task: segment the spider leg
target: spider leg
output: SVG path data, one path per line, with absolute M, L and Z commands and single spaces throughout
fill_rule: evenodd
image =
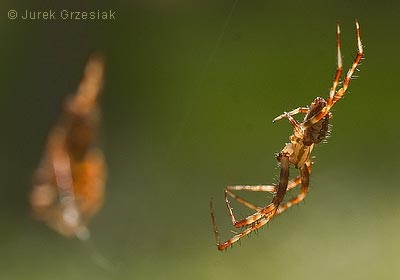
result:
M 338 23 L 337 25 L 337 67 L 334 80 L 331 88 L 329 94 L 328 102 L 328 106 L 331 106 L 332 104 L 334 94 L 335 96 L 337 86 L 338 86 L 340 78 L 342 74 L 343 66 L 341 53 L 340 42 L 340 27 Z
M 301 184 L 301 188 L 300 192 L 297 196 L 290 200 L 280 205 L 277 211 L 276 215 L 277 215 L 283 212 L 292 206 L 297 204 L 301 202 L 306 196 L 308 192 L 309 184 L 310 170 L 307 165 L 306 163 L 300 170 Z
M 210 211 L 213 227 L 216 243 L 218 250 L 222 251 L 224 250 L 238 241 L 243 237 L 249 234 L 253 231 L 258 229 L 267 224 L 272 216 L 270 215 L 266 215 L 257 221 L 252 224 L 247 228 L 241 232 L 235 235 L 226 241 L 222 243 L 221 244 L 220 237 L 214 213 L 212 199 L 210 201 Z
M 242 238 L 254 231 L 262 227 L 269 222 L 271 217 L 270 215 L 266 215 L 258 221 L 254 223 L 247 228 L 241 232 L 235 235 L 226 241 L 222 243 L 220 241 L 219 234 L 217 229 L 214 225 L 214 230 L 216 238 L 217 246 L 218 250 L 222 251 L 224 250 L 238 241 Z
M 259 219 L 248 225 L 249 227 L 245 229 L 241 232 L 235 235 L 226 241 L 221 243 L 218 229 L 216 223 L 213 207 L 212 200 L 210 202 L 210 212 L 212 220 L 214 232 L 217 248 L 221 251 L 232 245 L 238 241 L 242 238 L 254 231 L 262 227 L 270 221 L 273 216 L 271 213 L 267 213 Z M 287 183 L 287 190 L 292 189 L 301 183 L 302 183 L 302 188 L 301 193 L 306 194 L 308 189 L 309 176 L 311 172 L 312 168 L 312 161 L 307 161 L 301 170 L 301 175 L 292 180 Z M 275 187 L 273 186 L 231 186 L 230 189 L 233 190 L 266 191 L 271 191 L 270 187 Z M 297 201 L 296 199 L 297 197 L 279 206 L 276 211 L 275 216 L 281 213 L 291 206 L 300 202 L 304 198 L 299 195 Z M 286 172 L 288 175 L 288 168 L 289 166 L 287 161 L 287 172 L 285 168 L 286 166 L 286 159 L 280 160 L 280 161 L 284 171 L 281 170 L 281 179 L 278 188 L 286 184 L 284 183 L 286 176 Z
M 267 192 L 274 193 L 276 189 L 276 186 L 272 185 L 236 185 L 234 186 L 229 186 L 225 189 L 232 191 L 249 191 L 258 192 L 256 191 L 263 192 Z
M 275 193 L 276 191 L 276 186 L 272 185 L 237 185 L 235 186 L 228 186 L 225 191 L 225 194 L 227 194 L 238 202 L 251 209 L 255 211 L 260 211 L 262 208 L 251 203 L 239 196 L 232 192 L 233 191 L 245 191 L 260 192 L 264 192 Z M 297 186 L 301 183 L 301 177 L 300 175 L 295 178 L 291 180 L 288 182 L 287 191 L 291 190 Z M 312 165 L 311 161 L 307 161 L 306 164 L 309 173 L 311 173 Z
M 305 197 L 308 191 L 309 181 L 309 177 L 310 173 L 309 170 L 311 166 L 310 162 L 309 165 L 306 164 L 300 169 L 302 186 L 300 194 L 296 197 L 285 203 L 284 203 L 278 207 L 275 214 L 271 214 L 269 213 L 265 215 L 258 220 L 253 223 L 247 228 L 241 232 L 235 235 L 226 241 L 221 244 L 219 234 L 215 221 L 215 217 L 212 210 L 212 203 L 210 204 L 211 214 L 213 222 L 215 236 L 218 250 L 222 251 L 223 250 L 232 245 L 238 241 L 242 238 L 254 231 L 262 227 L 269 222 L 274 215 L 277 215 L 283 212 L 292 206 L 301 202 Z
M 337 91 L 335 95 L 333 97 L 333 103 L 332 105 L 342 98 L 343 95 L 345 94 L 350 83 L 350 81 L 358 65 L 359 65 L 364 53 L 363 50 L 362 42 L 361 41 L 360 30 L 358 21 L 356 21 L 356 27 L 357 47 L 357 53 L 352 65 L 348 71 L 345 78 L 343 82 L 343 87 Z
M 304 113 L 304 114 L 308 113 L 309 109 L 308 107 L 300 107 L 288 112 L 286 112 L 275 118 L 274 118 L 272 122 L 276 122 L 277 121 L 287 117 L 287 115 L 293 116 L 299 113 Z
M 342 75 L 343 67 L 341 51 L 340 42 L 340 27 L 338 23 L 337 26 L 337 67 L 331 89 L 330 88 L 329 96 L 327 102 L 327 107 L 322 110 L 321 113 L 315 116 L 303 124 L 306 128 L 317 122 L 321 119 L 325 117 L 325 116 L 329 111 L 333 104 L 333 98 L 336 92 L 336 89 L 339 83 L 341 75 Z
M 276 210 L 282 201 L 286 192 L 288 184 L 289 170 L 289 156 L 281 154 L 278 156 L 278 160 L 280 163 L 281 169 L 280 176 L 280 180 L 278 186 L 271 203 L 260 209 L 256 213 L 252 214 L 241 220 L 237 221 L 236 220 L 233 213 L 233 209 L 230 204 L 227 196 L 225 193 L 225 201 L 234 227 L 241 227 L 249 225 L 257 221 L 267 214 L 272 213 L 272 217 L 275 214 Z
M 210 201 L 210 206 L 209 204 L 210 209 L 210 213 L 213 227 L 213 229 L 216 241 L 217 246 L 219 250 L 224 250 L 219 248 L 220 244 L 220 237 L 218 229 L 216 222 L 216 219 L 214 213 L 214 209 L 212 201 L 212 198 Z
M 227 198 L 228 195 L 239 203 L 255 211 L 259 211 L 262 210 L 262 207 L 257 206 L 249 202 L 245 199 L 237 195 L 231 191 L 229 187 L 225 190 L 225 200 L 229 199 Z M 263 191 L 271 193 L 274 193 L 275 188 L 276 187 L 272 185 L 270 186 L 233 186 L 236 190 L 251 191 Z M 242 189 L 236 187 L 246 187 Z M 233 216 L 233 211 L 232 214 Z
M 329 94 L 329 97 L 327 101 L 327 106 L 321 110 L 321 112 L 313 117 L 303 124 L 306 128 L 316 123 L 327 115 L 334 104 L 343 97 L 347 90 L 351 79 L 364 54 L 361 40 L 359 24 L 356 20 L 356 26 L 357 48 L 357 53 L 352 65 L 348 71 L 345 78 L 343 82 L 343 87 L 336 92 L 336 88 L 340 78 L 342 70 L 342 62 L 340 48 L 340 29 L 338 24 L 337 32 L 337 36 L 338 40 L 337 39 L 338 59 L 338 66 L 333 84 Z
M 276 210 L 276 207 L 273 202 L 270 203 L 264 207 L 261 208 L 254 205 L 250 203 L 244 204 L 248 207 L 256 211 L 258 211 L 257 212 L 251 215 L 250 215 L 243 219 L 237 221 L 234 215 L 232 206 L 231 205 L 227 195 L 227 191 L 225 191 L 225 201 L 232 223 L 234 227 L 238 228 L 249 225 L 256 222 L 264 216 L 269 213 Z
M 274 197 L 273 196 L 272 204 L 275 206 L 274 209 L 273 215 L 275 215 L 276 209 L 278 208 L 282 201 L 286 193 L 289 179 L 289 166 L 290 162 L 289 159 L 289 155 L 284 154 L 280 153 L 277 158 L 280 163 L 281 168 L 279 184 L 278 183 L 278 188 Z
M 299 123 L 292 117 L 291 112 L 298 112 L 302 111 L 302 113 L 304 112 L 308 112 L 309 109 L 304 107 L 300 107 L 290 112 L 285 112 L 281 115 L 274 119 L 273 122 L 277 120 L 279 120 L 283 118 L 287 118 L 294 128 L 294 134 L 297 135 L 299 136 L 297 137 L 301 137 L 302 134 L 303 136 L 303 132 L 301 127 Z

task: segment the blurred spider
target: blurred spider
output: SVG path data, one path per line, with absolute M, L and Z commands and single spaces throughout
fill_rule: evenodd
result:
M 106 176 L 106 168 L 102 152 L 97 146 L 97 137 L 100 119 L 99 97 L 103 82 L 104 63 L 102 56 L 96 55 L 91 57 L 85 68 L 84 75 L 76 94 L 71 96 L 66 100 L 61 118 L 49 134 L 44 154 L 39 166 L 35 172 L 32 192 L 30 196 L 30 201 L 33 213 L 36 218 L 43 221 L 55 230 L 65 236 L 75 236 L 83 240 L 88 239 L 89 235 L 86 225 L 91 217 L 101 208 L 104 194 L 104 184 Z
M 308 191 L 309 185 L 309 177 L 311 172 L 312 164 L 310 157 L 311 152 L 315 144 L 319 143 L 326 138 L 328 132 L 329 120 L 332 116 L 331 109 L 334 104 L 343 97 L 347 90 L 354 72 L 359 64 L 363 56 L 363 47 L 361 41 L 358 21 L 356 21 L 357 53 L 353 63 L 344 79 L 342 88 L 337 89 L 342 73 L 342 60 L 340 46 L 340 27 L 337 23 L 337 68 L 331 89 L 327 100 L 320 97 L 316 97 L 309 107 L 300 107 L 289 112 L 285 112 L 273 120 L 273 122 L 287 118 L 293 127 L 293 135 L 290 136 L 290 141 L 276 157 L 280 165 L 280 177 L 278 185 L 246 185 L 230 186 L 225 189 L 225 201 L 232 223 L 235 228 L 244 228 L 243 230 L 226 241 L 221 243 L 214 213 L 212 199 L 210 202 L 210 210 L 213 227 L 218 250 L 224 250 L 231 245 L 250 233 L 262 227 L 269 222 L 272 218 L 288 209 L 290 207 L 301 202 L 305 197 Z M 273 194 L 272 202 L 263 207 L 259 207 L 236 195 L 232 191 L 239 191 L 268 192 Z M 233 199 L 256 212 L 240 220 L 236 220 L 228 197 L 234 198 Z M 300 193 L 295 197 L 283 203 L 282 202 L 287 191 L 292 189 L 301 184 Z M 291 163 L 300 172 L 299 176 L 289 181 L 289 169 Z M 303 112 L 305 115 L 303 122 L 296 121 L 292 116 Z

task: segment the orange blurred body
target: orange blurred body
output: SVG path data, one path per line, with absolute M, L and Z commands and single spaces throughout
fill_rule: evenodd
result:
M 86 67 L 83 79 L 76 94 L 67 99 L 61 118 L 49 134 L 45 152 L 41 162 L 34 175 L 34 184 L 30 199 L 33 213 L 36 218 L 45 222 L 52 228 L 65 236 L 76 236 L 81 239 L 88 239 L 89 233 L 86 226 L 91 217 L 99 211 L 103 203 L 104 191 L 104 186 L 106 178 L 106 168 L 102 152 L 97 146 L 100 117 L 100 111 L 98 102 L 103 80 L 103 59 L 99 56 L 93 56 L 89 61 Z

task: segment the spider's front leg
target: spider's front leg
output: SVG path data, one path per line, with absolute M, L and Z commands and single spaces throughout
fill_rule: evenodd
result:
M 338 24 L 337 27 L 337 68 L 335 76 L 329 95 L 327 102 L 327 106 L 318 114 L 314 116 L 303 124 L 306 128 L 316 123 L 326 116 L 329 112 L 332 106 L 343 97 L 347 90 L 354 73 L 361 61 L 364 55 L 363 46 L 361 40 L 360 29 L 358 21 L 356 21 L 356 30 L 357 48 L 357 52 L 352 65 L 348 71 L 343 81 L 343 87 L 336 91 L 341 76 L 342 70 L 342 61 L 340 47 L 340 29 Z
M 306 114 L 311 110 L 308 108 L 304 107 L 300 107 L 296 109 L 289 112 L 285 112 L 279 116 L 274 119 L 273 118 L 273 122 L 280 120 L 284 118 L 287 118 L 293 127 L 294 129 L 294 134 L 298 137 L 302 137 L 303 133 L 301 126 L 292 116 L 293 115 L 300 113 L 306 113 Z
M 273 123 L 284 118 L 288 118 L 286 117 L 291 116 L 301 113 L 307 114 L 309 112 L 309 108 L 307 107 L 299 107 L 289 112 L 285 112 L 272 120 Z

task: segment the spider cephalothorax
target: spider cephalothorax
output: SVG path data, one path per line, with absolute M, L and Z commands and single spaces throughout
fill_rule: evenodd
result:
M 319 143 L 325 139 L 328 133 L 329 127 L 329 120 L 332 115 L 330 110 L 335 103 L 342 98 L 348 87 L 353 74 L 360 62 L 363 56 L 363 49 L 360 36 L 360 31 L 358 22 L 356 20 L 357 53 L 353 63 L 343 80 L 343 86 L 337 90 L 338 85 L 342 74 L 342 61 L 340 47 L 340 28 L 337 24 L 337 67 L 334 80 L 327 100 L 320 97 L 315 98 L 309 107 L 300 107 L 294 110 L 282 114 L 274 119 L 273 122 L 285 118 L 287 118 L 293 127 L 293 135 L 290 136 L 290 140 L 277 156 L 281 171 L 278 185 L 246 185 L 230 186 L 225 189 L 225 202 L 234 227 L 239 228 L 243 227 L 244 229 L 225 242 L 221 243 L 218 230 L 215 219 L 212 202 L 210 202 L 210 210 L 217 246 L 220 251 L 225 249 L 253 231 L 265 225 L 275 216 L 281 213 L 293 205 L 301 202 L 305 197 L 308 191 L 312 163 L 310 157 L 311 152 L 315 144 Z M 272 202 L 263 207 L 259 207 L 236 195 L 233 191 L 260 191 L 272 193 L 273 197 Z M 237 201 L 256 212 L 243 219 L 237 221 L 235 217 L 228 197 L 231 197 Z M 300 193 L 295 197 L 285 202 L 282 202 L 287 191 L 299 185 L 301 185 Z M 291 163 L 299 171 L 300 175 L 289 181 L 289 168 Z M 304 112 L 305 116 L 302 122 L 299 122 L 291 116 Z

